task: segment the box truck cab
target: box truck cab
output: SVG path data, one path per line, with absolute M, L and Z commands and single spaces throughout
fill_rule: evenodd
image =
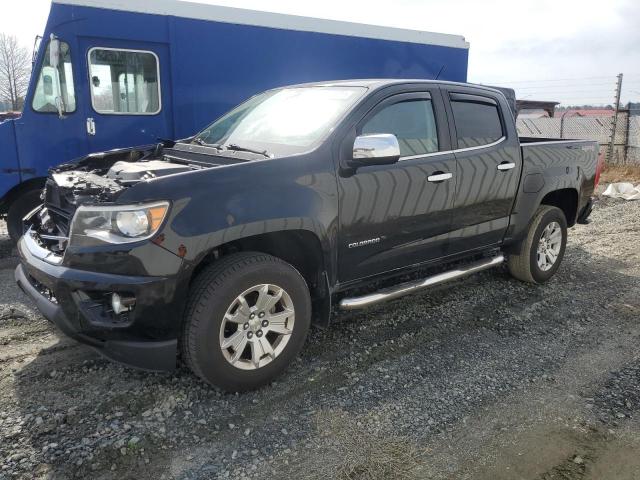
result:
M 21 235 L 22 218 L 41 202 L 41 192 L 49 168 L 91 153 L 191 136 L 216 117 L 255 93 L 287 84 L 353 78 L 395 78 L 438 79 L 465 82 L 467 74 L 468 43 L 459 36 L 324 20 L 172 0 L 148 2 L 144 0 L 54 0 L 37 54 L 22 117 L 0 123 L 0 216 L 6 217 L 10 234 L 15 239 Z

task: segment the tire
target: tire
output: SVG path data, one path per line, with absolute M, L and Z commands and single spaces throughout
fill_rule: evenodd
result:
M 308 288 L 304 279 L 294 267 L 275 257 L 261 253 L 246 252 L 225 256 L 208 267 L 199 274 L 192 285 L 185 312 L 181 344 L 183 360 L 194 373 L 209 384 L 231 392 L 251 390 L 267 384 L 284 371 L 301 350 L 304 344 L 311 322 L 311 302 Z M 238 337 L 238 349 L 234 345 L 224 348 L 224 342 L 230 342 Z M 260 298 L 267 299 L 263 313 L 260 308 Z M 268 348 L 264 342 L 268 342 L 273 351 L 267 353 Z M 269 306 L 280 294 L 279 299 L 273 306 Z M 253 312 L 252 320 L 247 312 Z M 264 290 L 265 297 L 260 297 Z M 242 296 L 244 303 L 238 299 Z M 282 333 L 290 330 L 290 334 Z
M 522 281 L 530 283 L 541 284 L 549 280 L 557 271 L 562 261 L 566 247 L 567 235 L 567 223 L 563 211 L 553 206 L 542 205 L 536 211 L 532 220 L 526 237 L 523 241 L 519 255 L 508 255 L 508 267 L 512 276 Z M 558 242 L 547 241 L 545 245 L 541 246 L 541 239 L 544 234 L 547 239 L 552 235 Z M 550 252 L 547 254 L 538 252 L 539 245 L 544 251 Z M 555 259 L 552 263 L 550 259 L 555 255 Z M 556 236 L 557 229 L 560 236 Z
M 9 235 L 13 242 L 16 243 L 23 234 L 22 218 L 42 203 L 41 196 L 42 189 L 38 189 L 36 190 L 29 190 L 25 192 L 12 203 L 7 212 L 7 227 Z

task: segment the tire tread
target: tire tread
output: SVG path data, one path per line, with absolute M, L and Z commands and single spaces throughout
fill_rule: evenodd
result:
M 509 255 L 507 263 L 509 271 L 513 277 L 524 282 L 537 284 L 539 282 L 534 279 L 531 269 L 531 264 L 530 255 L 537 229 L 542 219 L 548 212 L 557 210 L 563 215 L 562 211 L 556 207 L 547 205 L 541 205 L 535 213 L 530 223 L 526 238 L 523 241 L 519 254 L 513 254 Z

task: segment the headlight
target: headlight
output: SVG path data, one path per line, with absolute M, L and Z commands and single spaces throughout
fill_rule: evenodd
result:
M 133 242 L 149 238 L 158 231 L 166 215 L 169 206 L 169 202 L 157 202 L 152 204 L 123 206 L 82 206 L 77 209 L 72 222 L 71 236 L 85 236 L 95 238 L 108 243 L 124 243 Z

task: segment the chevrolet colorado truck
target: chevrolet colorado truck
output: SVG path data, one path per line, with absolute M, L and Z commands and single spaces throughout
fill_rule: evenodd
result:
M 554 276 L 563 258 L 569 226 L 587 222 L 601 167 L 597 142 L 518 138 L 513 114 L 503 94 L 493 88 L 436 81 L 386 80 L 353 81 L 299 85 L 271 90 L 252 97 L 191 138 L 151 146 L 93 154 L 52 170 L 43 193 L 44 204 L 25 217 L 25 232 L 18 244 L 21 261 L 14 274 L 19 285 L 36 303 L 40 311 L 66 335 L 94 347 L 113 360 L 148 370 L 170 370 L 180 357 L 204 381 L 232 392 L 258 388 L 282 372 L 302 349 L 311 323 L 327 326 L 336 310 L 364 308 L 505 263 L 515 279 L 540 284 Z

